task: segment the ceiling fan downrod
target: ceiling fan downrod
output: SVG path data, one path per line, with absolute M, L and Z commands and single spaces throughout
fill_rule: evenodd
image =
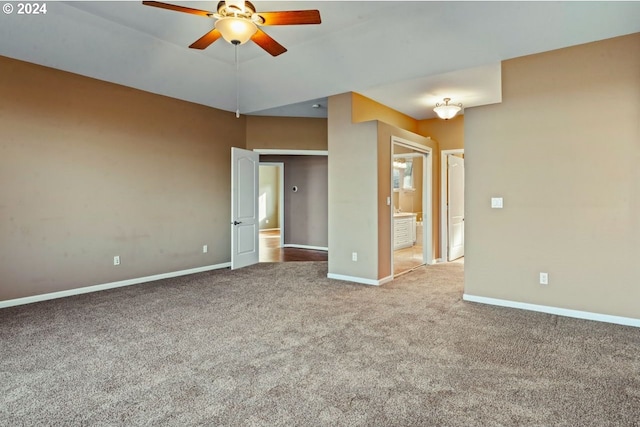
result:
M 241 43 L 238 41 L 233 41 L 235 53 L 236 79 L 236 118 L 240 118 L 240 111 L 239 107 L 240 95 L 240 83 L 239 72 L 238 49 L 238 45 Z

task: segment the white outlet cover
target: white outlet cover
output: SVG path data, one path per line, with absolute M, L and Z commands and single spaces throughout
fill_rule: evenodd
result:
M 496 208 L 500 209 L 503 208 L 503 198 L 501 197 L 492 197 L 491 200 L 491 208 L 497 209 Z

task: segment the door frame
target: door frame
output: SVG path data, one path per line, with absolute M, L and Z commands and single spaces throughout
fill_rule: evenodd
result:
M 441 168 L 440 181 L 441 185 L 440 192 L 441 197 L 440 204 L 440 229 L 441 241 L 440 256 L 439 260 L 442 262 L 447 262 L 448 258 L 448 179 L 448 156 L 455 154 L 464 154 L 464 149 L 451 149 L 447 150 L 441 150 Z
M 389 177 L 391 193 L 391 201 L 393 198 L 393 172 L 394 146 L 397 145 L 414 150 L 414 152 L 421 153 L 424 161 L 423 170 L 422 206 L 423 212 L 423 260 L 426 265 L 433 265 L 436 261 L 433 257 L 433 232 L 432 228 L 433 216 L 432 202 L 433 182 L 432 174 L 433 166 L 433 148 L 398 137 L 392 135 L 391 140 L 390 173 Z M 395 277 L 394 270 L 394 219 L 393 202 L 389 203 L 390 217 L 390 229 L 391 277 Z M 425 216 L 427 216 L 428 221 L 425 221 Z
M 278 198 L 278 217 L 280 232 L 280 247 L 284 247 L 284 236 L 285 232 L 284 221 L 284 169 L 285 165 L 284 162 L 263 162 L 259 161 L 259 166 L 272 166 L 278 168 L 278 177 L 279 181 L 278 190 L 279 193 Z

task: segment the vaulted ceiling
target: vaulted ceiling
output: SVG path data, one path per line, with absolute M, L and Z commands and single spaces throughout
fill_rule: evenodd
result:
M 203 51 L 187 48 L 191 43 L 213 28 L 214 19 L 145 6 L 137 1 L 50 2 L 44 15 L 18 15 L 16 11 L 0 14 L 0 55 L 6 56 L 229 111 L 236 111 L 236 71 L 240 82 L 240 111 L 246 114 L 309 116 L 326 116 L 326 97 L 350 91 L 356 91 L 417 119 L 433 117 L 432 107 L 446 96 L 469 107 L 501 102 L 500 61 L 521 56 L 599 40 L 640 31 L 640 2 L 546 2 L 300 1 L 253 1 L 258 11 L 319 9 L 322 19 L 321 25 L 262 27 L 289 51 L 274 58 L 252 42 L 238 47 L 239 72 L 234 65 L 234 46 L 220 39 Z M 166 0 L 167 2 L 215 12 L 217 1 L 190 2 Z

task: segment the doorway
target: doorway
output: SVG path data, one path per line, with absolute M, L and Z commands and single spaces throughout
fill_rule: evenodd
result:
M 264 198 L 263 215 L 260 214 L 261 202 L 259 195 L 259 173 L 260 159 L 265 163 L 286 163 L 289 171 L 300 171 L 302 175 L 294 173 L 288 179 L 293 179 L 295 185 L 290 185 L 285 182 L 283 165 L 278 180 L 280 204 L 278 210 L 278 234 L 276 244 L 277 256 L 271 261 L 302 261 L 306 260 L 327 261 L 327 160 L 328 152 L 319 150 L 289 150 L 255 149 L 253 151 L 232 147 L 231 152 L 231 269 L 239 268 L 260 262 L 260 217 L 266 226 L 267 200 Z M 276 156 L 280 159 L 287 157 L 305 159 L 299 162 L 288 162 L 284 160 L 262 159 L 262 156 Z M 319 167 L 307 163 L 317 163 L 310 159 L 324 157 L 323 165 Z M 293 219 L 291 223 L 287 224 L 285 229 L 286 218 Z M 297 215 L 284 214 L 288 210 Z M 284 187 L 291 191 L 284 193 Z M 270 219 L 268 225 L 274 225 Z M 292 199 L 291 194 L 298 196 Z M 285 240 L 291 239 L 292 243 Z
M 284 228 L 285 224 L 284 219 L 284 162 L 265 162 L 261 161 L 259 164 L 259 194 L 258 198 L 259 210 L 259 262 L 270 262 L 277 258 L 281 248 L 284 246 Z
M 328 161 L 327 152 L 316 152 L 285 150 L 257 150 L 260 154 L 260 162 L 267 177 L 272 166 L 279 166 L 278 181 L 279 191 L 266 191 L 263 187 L 259 193 L 266 195 L 260 200 L 267 205 L 265 218 L 261 220 L 260 241 L 260 262 L 309 261 L 327 261 L 328 217 Z M 273 220 L 276 198 L 279 220 Z M 271 195 L 271 205 L 268 203 Z
M 390 206 L 392 211 L 392 224 L 391 228 L 392 236 L 392 269 L 394 277 L 403 274 L 423 265 L 432 263 L 431 187 L 432 156 L 430 148 L 394 137 L 392 141 L 392 163 L 391 167 L 392 195 Z

